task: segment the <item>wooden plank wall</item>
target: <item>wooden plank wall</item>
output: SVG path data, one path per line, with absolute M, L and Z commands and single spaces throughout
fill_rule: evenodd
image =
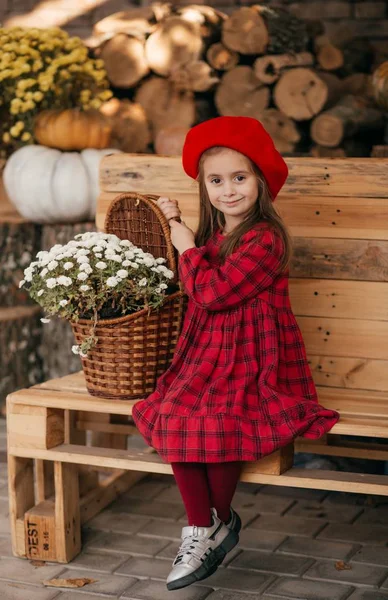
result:
M 288 180 L 275 204 L 293 236 L 294 255 L 291 267 L 290 291 L 293 309 L 303 334 L 315 382 L 320 386 L 377 392 L 388 392 L 388 159 L 332 159 L 288 158 L 287 162 L 290 172 Z M 105 215 L 110 202 L 120 193 L 132 191 L 169 196 L 178 199 L 186 224 L 195 230 L 198 222 L 197 184 L 183 173 L 180 158 L 149 155 L 121 154 L 105 157 L 101 163 L 100 176 L 101 195 L 98 203 L 96 221 L 99 229 L 103 229 Z

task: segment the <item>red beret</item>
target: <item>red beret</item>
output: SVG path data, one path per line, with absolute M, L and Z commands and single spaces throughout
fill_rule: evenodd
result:
M 221 146 L 233 149 L 245 155 L 255 163 L 262 173 L 267 183 L 273 199 L 274 200 L 288 177 L 288 168 L 282 157 L 276 149 L 270 136 L 259 121 L 251 117 L 239 116 L 222 116 L 205 121 L 189 130 L 186 136 L 182 154 L 182 161 L 185 172 L 194 179 L 198 177 L 199 160 L 204 151 L 215 146 Z

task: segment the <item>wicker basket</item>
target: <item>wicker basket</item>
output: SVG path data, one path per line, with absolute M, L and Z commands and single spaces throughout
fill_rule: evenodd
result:
M 156 196 L 127 193 L 119 196 L 113 201 L 108 211 L 105 222 L 105 231 L 116 235 L 121 239 L 127 239 L 137 246 L 157 257 L 167 258 L 167 265 L 174 273 L 174 279 L 170 280 L 180 285 L 178 291 L 166 297 L 162 306 L 148 314 L 147 308 L 119 318 L 99 320 L 95 331 L 98 341 L 82 361 L 88 392 L 95 396 L 118 399 L 132 399 L 141 398 L 153 392 L 158 378 L 170 366 L 180 333 L 187 304 L 187 297 L 178 279 L 177 262 L 177 255 L 170 238 L 170 227 L 162 212 L 156 204 Z M 78 345 L 89 335 L 92 322 L 88 320 L 81 320 L 71 325 Z

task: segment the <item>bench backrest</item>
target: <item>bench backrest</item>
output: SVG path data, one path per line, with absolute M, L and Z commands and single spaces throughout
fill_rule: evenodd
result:
M 322 389 L 337 388 L 361 392 L 366 402 L 383 395 L 388 399 L 388 159 L 332 159 L 288 158 L 289 178 L 275 204 L 293 236 L 294 254 L 290 271 L 290 290 L 292 306 L 303 335 L 315 383 Z M 96 223 L 99 229 L 103 229 L 106 212 L 111 201 L 120 193 L 131 191 L 169 196 L 178 199 L 186 224 L 195 230 L 198 222 L 198 207 L 197 184 L 183 173 L 180 158 L 141 154 L 119 154 L 105 157 L 101 163 L 100 174 L 101 195 L 98 203 Z

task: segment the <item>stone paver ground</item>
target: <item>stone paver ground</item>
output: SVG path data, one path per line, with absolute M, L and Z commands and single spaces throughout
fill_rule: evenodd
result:
M 388 600 L 388 498 L 307 490 L 240 484 L 234 502 L 244 521 L 240 543 L 214 575 L 199 584 L 174 592 L 167 592 L 165 581 L 178 546 L 181 529 L 185 522 L 183 506 L 172 476 L 148 477 L 90 521 L 83 529 L 83 547 L 80 555 L 67 565 L 48 563 L 38 567 L 26 560 L 14 558 L 11 551 L 8 517 L 5 420 L 0 421 L 0 600 L 118 600 L 336 600 Z M 44 587 L 41 580 L 56 578 L 88 577 L 98 580 L 82 588 L 70 590 Z

